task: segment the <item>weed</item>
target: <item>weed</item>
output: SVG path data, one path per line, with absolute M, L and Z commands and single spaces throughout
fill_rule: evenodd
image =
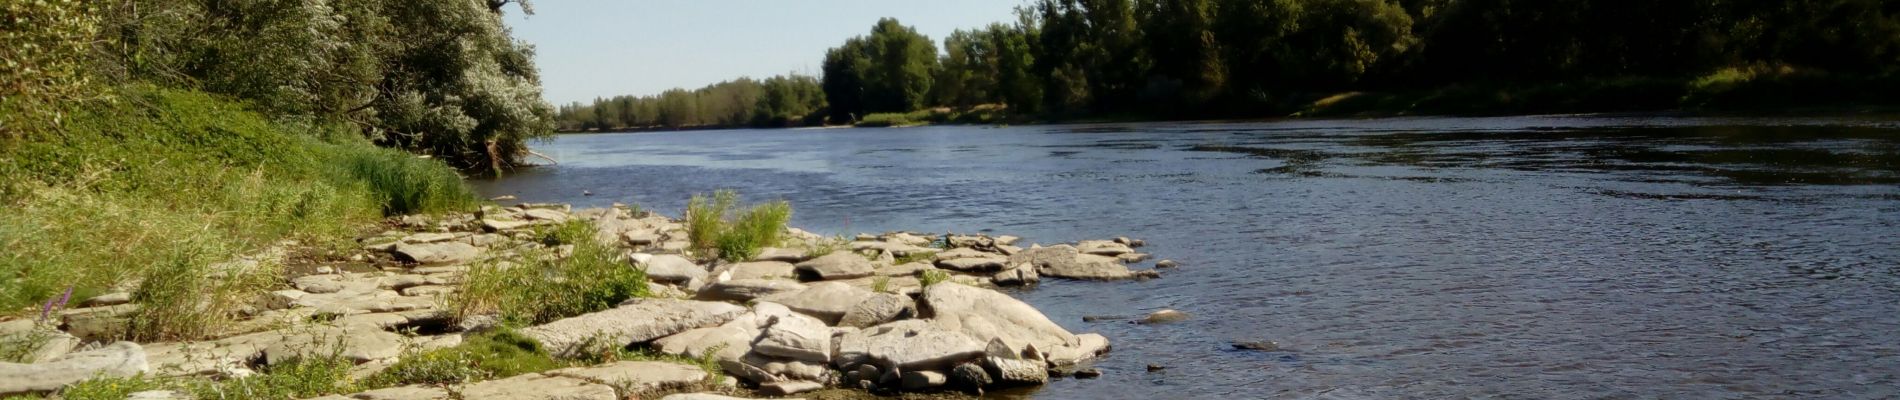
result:
M 508 329 L 500 329 L 470 337 L 457 346 L 407 355 L 394 365 L 365 380 L 364 385 L 371 388 L 418 384 L 444 385 L 462 383 L 550 370 L 567 366 L 546 352 L 537 342 Z
M 235 319 L 240 308 L 269 286 L 276 272 L 273 266 L 250 263 L 213 263 L 213 254 L 230 254 L 213 243 L 186 243 L 176 248 L 143 274 L 142 283 L 132 295 L 132 300 L 141 306 L 130 316 L 127 334 L 131 339 L 142 341 L 191 340 L 212 336 Z
M 924 271 L 920 276 L 919 279 L 923 287 L 928 287 L 935 284 L 949 280 L 951 277 L 947 272 L 940 270 L 933 269 Z
M 914 262 L 928 262 L 935 259 L 936 252 L 909 252 L 903 256 L 895 258 L 894 263 L 898 265 L 906 264 Z
M 529 255 L 527 259 L 534 260 L 522 266 L 496 262 L 478 263 L 471 268 L 461 289 L 450 295 L 449 303 L 459 319 L 498 312 L 504 321 L 521 324 L 536 324 L 613 307 L 626 299 L 647 296 L 646 278 L 641 270 L 627 267 L 618 250 L 589 240 L 580 240 L 575 246 L 572 256 L 558 259 Z
M 890 277 L 881 275 L 874 278 L 872 288 L 873 292 L 886 293 L 890 293 Z
M 720 190 L 709 197 L 696 193 L 689 201 L 686 213 L 688 238 L 694 252 L 704 258 L 719 258 L 731 261 L 745 261 L 757 256 L 763 247 L 778 244 L 793 212 L 788 202 L 782 201 L 771 202 L 754 206 L 735 219 L 728 219 L 727 214 L 736 207 L 738 194 L 729 190 Z
M 537 229 L 535 235 L 542 244 L 549 247 L 572 244 L 579 244 L 593 239 L 596 233 L 595 227 L 589 222 L 583 219 L 572 219 L 560 224 L 545 226 Z
M 124 400 L 132 393 L 151 390 L 170 389 L 174 387 L 165 380 L 141 374 L 129 377 L 103 378 L 88 380 L 68 386 L 59 391 L 58 397 L 64 400 Z
M 477 205 L 477 197 L 464 183 L 461 177 L 445 165 L 433 160 L 420 158 L 398 150 L 376 149 L 352 152 L 345 163 L 349 175 L 364 182 L 371 191 L 382 200 L 383 212 L 386 216 L 415 213 L 428 213 L 469 210 Z
M 686 211 L 688 241 L 693 250 L 700 254 L 709 254 L 716 249 L 719 234 L 725 230 L 725 216 L 737 201 L 737 193 L 730 190 L 719 190 L 710 197 L 695 193 L 690 199 Z
M 828 255 L 845 247 L 845 245 L 850 241 L 841 235 L 837 235 L 830 238 L 822 239 L 812 244 L 806 249 L 805 256 L 808 258 L 814 258 Z
M 205 399 L 235 398 L 280 399 L 310 398 L 331 394 L 357 392 L 357 386 L 350 375 L 350 369 L 354 364 L 349 360 L 333 354 L 325 357 L 299 358 L 270 365 L 258 374 L 249 377 L 211 381 L 187 381 L 184 385 L 196 398 Z
M 53 338 L 55 330 L 44 326 L 36 326 L 26 331 L 7 334 L 0 334 L 0 362 L 29 363 L 34 362 L 33 358 L 36 353 Z

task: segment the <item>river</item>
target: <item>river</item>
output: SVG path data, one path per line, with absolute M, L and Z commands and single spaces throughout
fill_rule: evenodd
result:
M 691 193 L 736 188 L 750 201 L 786 198 L 797 209 L 792 224 L 824 234 L 899 230 L 1010 233 L 1041 244 L 1127 235 L 1147 240 L 1146 252 L 1184 264 L 1158 280 L 1116 283 L 1051 281 L 1016 294 L 1074 332 L 1101 332 L 1114 343 L 1099 380 L 1062 379 L 1030 394 L 1035 398 L 1894 398 L 1900 389 L 1900 124 L 1879 119 L 1701 118 L 1643 115 L 1321 120 L 1245 123 L 1164 123 L 991 127 L 957 126 L 886 129 L 747 130 L 567 135 L 532 146 L 561 163 L 475 184 L 484 195 L 591 205 L 623 202 L 677 216 Z M 1168 307 L 1193 314 L 1187 322 L 1155 326 L 1083 321 L 1084 315 L 1137 315 Z M 1231 341 L 1278 341 L 1279 351 L 1237 351 Z

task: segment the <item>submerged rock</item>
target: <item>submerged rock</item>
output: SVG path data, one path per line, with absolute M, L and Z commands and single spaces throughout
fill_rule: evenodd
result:
M 1183 321 L 1189 319 L 1190 315 L 1184 312 L 1170 309 L 1165 309 L 1149 313 L 1137 323 L 1143 324 L 1164 324 Z

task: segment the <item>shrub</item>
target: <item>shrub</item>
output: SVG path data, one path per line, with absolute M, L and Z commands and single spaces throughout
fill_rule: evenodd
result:
M 397 150 L 377 149 L 363 149 L 351 153 L 347 161 L 348 172 L 351 176 L 364 182 L 381 201 L 385 215 L 463 211 L 473 208 L 477 203 L 477 198 L 465 184 L 460 176 L 446 166 L 432 160 L 419 158 Z
M 688 237 L 695 254 L 705 258 L 720 258 L 732 261 L 743 261 L 757 256 L 761 248 L 779 243 L 783 232 L 792 215 L 792 210 L 788 202 L 778 201 L 756 205 L 735 219 L 729 219 L 727 215 L 737 204 L 737 193 L 729 190 L 722 190 L 714 193 L 711 197 L 695 194 L 689 201 L 687 209 Z
M 581 240 L 574 244 L 573 254 L 565 258 L 537 257 L 529 254 L 528 259 L 538 260 L 517 266 L 495 262 L 479 263 L 469 271 L 463 287 L 449 296 L 449 303 L 459 319 L 497 312 L 505 322 L 517 324 L 539 324 L 562 318 L 610 308 L 628 299 L 647 295 L 646 279 L 643 272 L 626 265 L 618 250 L 589 240 Z

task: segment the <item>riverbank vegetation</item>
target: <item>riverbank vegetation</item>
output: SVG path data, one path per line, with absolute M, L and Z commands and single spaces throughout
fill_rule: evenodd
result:
M 909 113 L 942 107 L 954 110 L 1006 106 L 1010 121 L 1093 120 L 1104 118 L 1211 118 L 1383 114 L 1504 114 L 1685 109 L 1698 110 L 1762 110 L 1892 104 L 1900 78 L 1900 14 L 1892 3 L 1869 0 L 1660 2 L 1451 0 L 1039 0 L 1018 10 L 1018 20 L 953 33 L 939 44 L 892 19 L 879 20 L 868 35 L 850 39 L 826 52 L 821 80 L 824 123 L 898 127 L 919 121 Z M 558 118 L 565 122 L 601 104 L 566 106 Z
M 478 203 L 455 168 L 484 171 L 512 168 L 525 148 L 522 141 L 551 133 L 553 109 L 542 100 L 530 48 L 513 40 L 500 21 L 501 3 L 471 1 L 213 2 L 169 0 L 47 1 L 0 3 L 0 104 L 0 199 L 0 249 L 0 316 L 53 312 L 110 289 L 133 289 L 132 302 L 141 306 L 122 336 L 143 339 L 191 339 L 223 324 L 242 300 L 270 285 L 250 284 L 279 274 L 278 267 L 235 259 L 293 240 L 298 248 L 342 248 L 358 230 L 387 215 L 471 210 Z

